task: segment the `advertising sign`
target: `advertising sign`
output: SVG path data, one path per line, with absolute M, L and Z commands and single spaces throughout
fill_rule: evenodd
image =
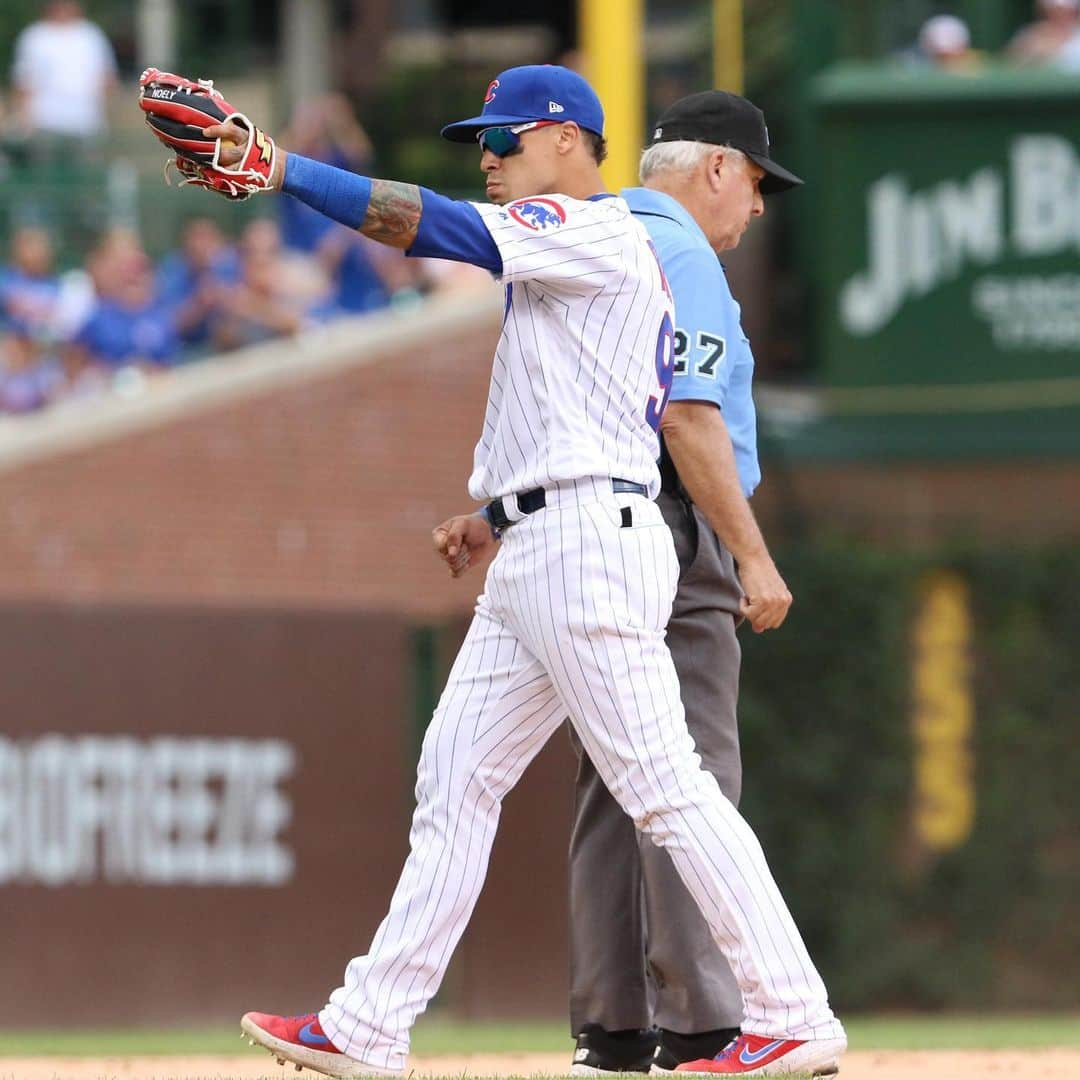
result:
M 817 83 L 813 186 L 813 265 L 818 331 L 817 349 L 828 409 L 838 421 L 877 418 L 870 423 L 883 446 L 902 442 L 902 428 L 924 453 L 985 449 L 1012 452 L 1080 448 L 1076 422 L 1080 395 L 1080 80 L 1053 73 L 991 70 L 972 78 L 881 68 L 834 70 Z M 865 445 L 872 449 L 874 432 L 867 430 Z M 926 417 L 951 418 L 929 424 Z

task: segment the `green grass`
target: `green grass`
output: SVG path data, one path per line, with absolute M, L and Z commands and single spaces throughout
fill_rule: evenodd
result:
M 1080 1046 L 1080 1016 L 1034 1016 L 1018 1015 L 924 1016 L 842 1018 L 848 1033 L 850 1047 L 854 1049 L 989 1049 Z
M 852 1049 L 991 1049 L 1080 1045 L 1080 1017 L 1076 1016 L 922 1016 L 844 1018 Z M 81 1056 L 221 1054 L 252 1052 L 241 1042 L 238 1027 L 213 1027 L 170 1030 L 134 1031 L 108 1030 L 0 1031 L 0 1056 L 72 1055 Z M 422 1017 L 413 1033 L 413 1053 L 427 1055 L 473 1052 L 569 1052 L 572 1044 L 564 1021 L 508 1022 L 457 1022 L 444 1016 Z

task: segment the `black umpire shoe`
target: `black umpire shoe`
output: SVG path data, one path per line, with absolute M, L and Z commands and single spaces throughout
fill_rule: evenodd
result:
M 654 1074 L 673 1072 L 677 1065 L 692 1061 L 714 1058 L 734 1039 L 740 1034 L 740 1028 L 724 1028 L 700 1033 L 682 1034 L 661 1028 L 650 1071 Z
M 647 1074 L 652 1066 L 654 1052 L 657 1048 L 657 1032 L 652 1029 L 632 1029 L 621 1031 L 608 1032 L 598 1025 L 588 1023 L 578 1035 L 570 1072 L 572 1076 L 599 1076 L 618 1073 L 636 1073 Z

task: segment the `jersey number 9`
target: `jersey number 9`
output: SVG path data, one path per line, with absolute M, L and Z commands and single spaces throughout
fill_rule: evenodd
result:
M 665 313 L 660 329 L 656 347 L 655 366 L 659 394 L 651 395 L 648 401 L 646 413 L 647 421 L 654 431 L 659 431 L 661 419 L 671 391 L 674 372 L 674 337 L 673 326 L 670 314 Z

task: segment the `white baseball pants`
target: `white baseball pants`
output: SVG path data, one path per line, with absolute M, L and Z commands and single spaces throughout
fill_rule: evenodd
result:
M 548 506 L 508 528 L 422 747 L 408 857 L 390 905 L 366 955 L 353 959 L 319 1018 L 326 1033 L 349 1056 L 382 1069 L 402 1069 L 408 1052 L 410 1027 L 436 991 L 480 894 L 504 797 L 567 714 L 608 787 L 639 829 L 666 847 L 737 977 L 744 999 L 744 1031 L 777 1038 L 840 1038 L 843 1033 L 827 1002 L 826 992 L 768 868 L 759 842 L 711 776 L 703 770 L 686 727 L 677 677 L 663 638 L 679 574 L 671 536 L 655 504 L 641 496 L 613 495 L 607 479 L 562 485 L 548 493 Z M 622 506 L 630 506 L 633 526 L 622 526 Z

